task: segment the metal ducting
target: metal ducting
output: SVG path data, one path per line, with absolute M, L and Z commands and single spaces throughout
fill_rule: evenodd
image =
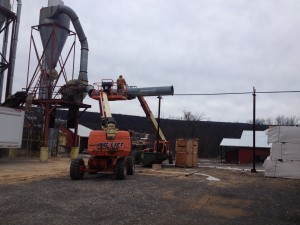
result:
M 128 96 L 134 97 L 143 96 L 156 96 L 173 95 L 174 93 L 174 87 L 172 86 L 164 86 L 160 87 L 150 87 L 140 88 L 132 87 L 128 87 L 127 92 Z
M 81 50 L 80 65 L 80 69 L 78 79 L 80 83 L 87 85 L 88 83 L 87 69 L 88 63 L 88 53 L 89 49 L 88 46 L 88 42 L 82 27 L 78 17 L 76 13 L 69 7 L 64 5 L 59 5 L 56 12 L 54 16 L 57 16 L 62 14 L 66 14 L 71 20 L 78 37 L 81 44 Z

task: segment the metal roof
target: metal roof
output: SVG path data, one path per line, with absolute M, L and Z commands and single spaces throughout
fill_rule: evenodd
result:
M 237 147 L 239 146 L 239 143 L 240 139 L 239 139 L 223 138 L 222 142 L 221 142 L 220 146 L 224 146 Z
M 220 146 L 242 147 L 253 147 L 253 131 L 251 130 L 244 130 L 242 134 L 240 139 L 235 139 L 223 138 L 222 142 L 221 142 Z M 268 137 L 265 131 L 256 131 L 255 134 L 255 146 L 258 148 L 271 148 L 271 144 L 268 144 Z
M 271 144 L 268 144 L 268 137 L 265 131 L 256 131 L 255 134 L 255 145 L 256 147 L 265 148 L 271 148 Z M 240 147 L 253 147 L 253 131 L 249 131 L 245 130 L 246 131 L 243 131 L 240 141 Z

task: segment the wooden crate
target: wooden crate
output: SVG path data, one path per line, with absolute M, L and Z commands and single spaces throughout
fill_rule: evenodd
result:
M 190 153 L 198 153 L 198 139 L 177 139 L 175 149 L 176 153 L 185 153 L 183 152 Z
M 181 147 L 186 147 L 187 145 L 187 139 L 176 139 L 176 146 Z
M 194 152 L 193 155 L 193 163 L 192 163 L 194 167 L 197 167 L 198 165 L 198 152 Z
M 193 153 L 197 153 L 198 156 L 198 146 L 199 140 L 197 139 L 193 139 Z
M 194 155 L 190 153 L 176 153 L 175 156 L 175 166 L 180 167 L 193 167 L 193 157 Z
M 186 153 L 187 152 L 187 148 L 185 147 L 180 146 L 176 146 L 175 150 L 177 154 L 178 153 Z

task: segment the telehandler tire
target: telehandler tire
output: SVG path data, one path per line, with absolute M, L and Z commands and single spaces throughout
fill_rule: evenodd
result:
M 126 161 L 123 157 L 122 159 L 118 159 L 116 163 L 115 174 L 115 176 L 117 180 L 121 180 L 125 179 L 127 173 L 126 162 Z
M 135 168 L 134 157 L 132 156 L 127 156 L 126 159 L 127 163 L 126 161 L 127 171 L 127 175 L 133 175 L 135 170 Z
M 169 154 L 168 160 L 169 164 L 173 164 L 173 155 L 171 154 Z
M 78 180 L 82 179 L 84 175 L 85 163 L 83 159 L 81 158 L 76 158 L 72 160 L 70 167 L 70 176 L 72 180 Z

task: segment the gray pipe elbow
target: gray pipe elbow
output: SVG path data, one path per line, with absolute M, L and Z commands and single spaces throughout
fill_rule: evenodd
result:
M 74 10 L 67 6 L 63 5 L 59 5 L 57 9 L 57 13 L 59 14 L 62 13 L 66 14 L 70 18 L 78 36 L 79 40 L 84 46 L 81 46 L 83 50 L 84 49 L 89 50 L 88 45 L 87 39 L 84 32 L 78 17 Z
M 88 65 L 88 50 L 89 52 L 88 42 L 80 22 L 78 17 L 74 10 L 67 6 L 63 5 L 59 5 L 55 14 L 53 15 L 55 16 L 58 14 L 66 14 L 71 20 L 78 37 L 81 44 L 81 50 L 80 69 L 78 79 L 85 83 L 88 83 L 87 69 Z

